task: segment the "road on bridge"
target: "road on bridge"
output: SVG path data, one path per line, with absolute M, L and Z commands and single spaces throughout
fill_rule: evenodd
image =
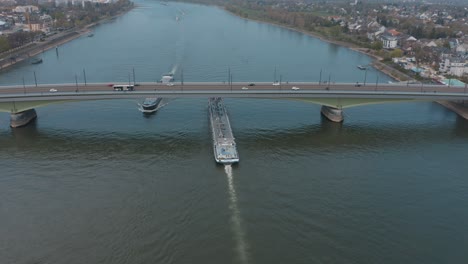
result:
M 276 90 L 281 91 L 303 91 L 314 90 L 318 91 L 322 90 L 337 91 L 373 91 L 406 92 L 443 93 L 467 93 L 467 87 L 457 87 L 441 85 L 407 84 L 365 84 L 367 85 L 352 83 L 324 83 L 320 84 L 316 83 L 283 83 L 280 85 L 274 85 L 271 83 L 245 83 L 234 83 L 231 85 L 227 83 L 192 83 L 174 83 L 170 86 L 162 83 L 143 83 L 135 85 L 135 90 L 140 91 L 176 91 L 180 92 L 187 91 L 243 91 L 245 92 L 267 90 L 272 91 Z M 0 86 L 0 94 L 4 95 L 9 94 L 53 93 L 50 89 L 56 90 L 61 93 L 92 92 L 106 92 L 113 91 L 113 84 L 109 83 L 91 83 L 86 85 L 82 84 L 59 84 L 31 85 L 23 86 L 19 85 L 13 86 Z

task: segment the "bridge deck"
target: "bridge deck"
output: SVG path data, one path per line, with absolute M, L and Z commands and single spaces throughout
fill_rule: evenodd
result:
M 89 99 L 122 98 L 132 98 L 144 96 L 148 94 L 167 97 L 211 97 L 215 96 L 230 97 L 313 97 L 326 97 L 335 98 L 339 97 L 364 98 L 406 98 L 410 99 L 421 98 L 451 99 L 453 98 L 466 99 L 467 87 L 450 87 L 442 85 L 433 85 L 411 84 L 406 85 L 396 84 L 370 84 L 358 86 L 354 83 L 327 84 L 309 83 L 286 83 L 275 86 L 270 83 L 257 83 L 253 86 L 249 86 L 249 83 L 234 83 L 230 85 L 226 83 L 176 83 L 172 86 L 159 83 L 142 83 L 135 87 L 135 91 L 114 91 L 110 83 L 91 83 L 86 85 L 80 84 L 49 84 L 34 86 L 0 86 L 0 102 L 42 100 L 81 100 L 85 97 Z M 49 92 L 55 88 L 58 92 Z M 300 89 L 293 91 L 293 86 Z

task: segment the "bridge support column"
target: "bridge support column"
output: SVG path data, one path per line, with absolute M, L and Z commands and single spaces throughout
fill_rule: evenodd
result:
M 336 122 L 342 122 L 344 119 L 343 115 L 343 111 L 340 109 L 323 105 L 322 104 L 321 113 L 321 114 L 331 121 Z
M 37 115 L 35 109 L 30 109 L 21 112 L 15 113 L 11 113 L 10 116 L 10 126 L 13 128 L 25 126 L 33 121 L 37 118 Z

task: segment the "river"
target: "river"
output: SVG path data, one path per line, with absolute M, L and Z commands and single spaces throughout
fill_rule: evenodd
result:
M 344 124 L 331 123 L 319 116 L 320 106 L 298 101 L 258 99 L 225 99 L 242 161 L 231 168 L 216 165 L 213 158 L 207 113 L 207 101 L 203 99 L 180 99 L 171 101 L 154 115 L 147 117 L 141 115 L 134 100 L 114 100 L 67 103 L 38 108 L 38 121 L 21 129 L 9 129 L 9 114 L 0 112 L 0 263 L 349 263 L 467 263 L 468 181 L 467 174 L 468 122 L 437 104 L 428 102 L 372 105 L 346 109 Z M 322 79 L 334 82 L 363 82 L 365 72 L 358 70 L 355 65 L 366 65 L 372 60 L 362 54 L 283 28 L 238 18 L 215 7 L 178 3 L 163 4 L 145 0 L 137 1 L 138 6 L 127 14 L 95 28 L 93 37 L 84 36 L 41 54 L 44 62 L 39 65 L 20 63 L 0 74 L 0 84 L 34 83 L 34 71 L 39 83 L 54 83 L 84 81 L 84 68 L 88 82 L 129 82 L 135 69 L 136 81 L 156 81 L 164 73 L 174 71 L 176 78 L 183 72 L 185 81 L 226 81 L 229 67 L 235 81 L 273 81 L 275 69 L 283 81 L 318 81 L 322 70 Z M 390 78 L 371 69 L 366 77 L 369 82 L 387 82 Z

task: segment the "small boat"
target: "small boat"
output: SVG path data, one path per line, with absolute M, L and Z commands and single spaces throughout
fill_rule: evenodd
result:
M 88 36 L 89 37 L 93 37 L 95 35 L 93 33 L 89 33 Z
M 362 65 L 357 65 L 357 68 L 361 70 L 367 70 L 367 67 Z
M 172 83 L 170 82 L 174 81 L 174 77 L 172 73 L 170 73 L 162 75 L 161 82 L 161 83 L 165 84 Z
M 146 114 L 155 112 L 162 99 L 163 98 L 146 98 L 143 103 L 144 104 L 140 105 L 140 111 Z
M 42 58 L 36 58 L 34 59 L 33 59 L 31 63 L 34 64 L 39 64 L 43 62 Z

